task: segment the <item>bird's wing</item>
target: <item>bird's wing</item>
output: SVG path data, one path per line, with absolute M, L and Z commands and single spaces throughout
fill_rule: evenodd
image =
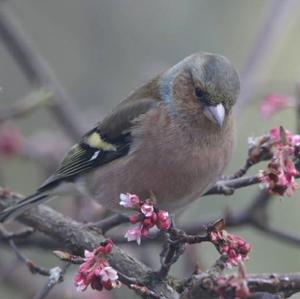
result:
M 131 129 L 135 119 L 157 105 L 159 101 L 158 99 L 135 99 L 135 100 L 122 103 L 107 117 L 94 128 L 85 134 L 78 143 L 74 145 L 64 158 L 56 172 L 37 190 L 40 191 L 44 191 L 58 184 L 63 181 L 72 181 L 79 175 L 88 171 L 96 167 L 100 167 L 116 159 L 126 155 L 129 151 L 132 139 L 131 136 Z

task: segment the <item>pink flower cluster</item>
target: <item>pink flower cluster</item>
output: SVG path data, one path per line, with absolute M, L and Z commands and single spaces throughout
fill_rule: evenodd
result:
M 271 130 L 269 134 L 270 138 L 271 149 L 273 154 L 272 158 L 268 164 L 266 170 L 261 170 L 259 173 L 259 178 L 261 183 L 261 187 L 269 190 L 273 194 L 284 196 L 284 195 L 291 196 L 298 187 L 298 185 L 295 181 L 295 177 L 299 175 L 299 174 L 295 167 L 293 160 L 294 156 L 299 153 L 300 139 L 300 135 L 293 135 L 290 131 L 276 128 Z
M 227 261 L 226 263 L 228 267 L 237 266 L 241 262 L 248 258 L 248 255 L 251 249 L 251 245 L 244 240 L 240 237 L 236 235 L 232 234 L 228 234 L 225 230 L 215 230 L 210 233 L 210 238 L 211 242 L 215 245 L 218 251 L 222 254 L 227 254 Z
M 149 199 L 143 201 L 136 195 L 128 193 L 120 195 L 120 205 L 126 208 L 132 209 L 138 212 L 138 213 L 130 216 L 129 219 L 132 224 L 140 223 L 138 225 L 132 228 L 128 229 L 125 235 L 128 241 L 136 241 L 140 245 L 141 241 L 141 237 L 145 237 L 149 235 L 149 230 L 155 226 L 161 230 L 167 231 L 171 227 L 171 222 L 170 217 L 168 212 L 163 210 L 159 210 L 155 208 L 153 200 Z
M 260 107 L 260 112 L 262 117 L 265 119 L 272 117 L 273 115 L 277 113 L 281 110 L 288 107 L 292 107 L 294 102 L 293 99 L 289 98 L 289 97 L 276 94 L 268 94 L 264 99 Z
M 219 296 L 220 299 L 232 298 L 236 299 L 240 299 L 247 298 L 250 296 L 250 292 L 245 279 L 233 275 L 228 278 L 224 277 L 222 277 L 218 278 L 216 291 Z
M 5 125 L 0 128 L 0 154 L 7 157 L 11 157 L 17 154 L 21 151 L 22 145 L 22 137 L 20 132 L 18 128 L 10 125 Z
M 101 245 L 92 252 L 85 250 L 84 256 L 85 254 L 84 263 L 80 264 L 79 270 L 74 279 L 74 281 L 78 291 L 82 291 L 86 290 L 89 285 L 94 289 L 101 290 L 104 288 L 110 290 L 113 288 L 120 287 L 121 283 L 118 279 L 118 274 L 109 264 L 105 256 L 112 251 L 113 244 L 111 240 L 108 240 L 100 244 Z

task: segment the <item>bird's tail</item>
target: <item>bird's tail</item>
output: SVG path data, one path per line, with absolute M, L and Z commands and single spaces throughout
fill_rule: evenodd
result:
M 48 194 L 46 193 L 37 192 L 25 198 L 19 202 L 19 203 L 0 212 L 0 223 L 7 221 L 7 220 L 15 218 L 24 212 L 28 209 L 47 200 L 48 198 Z

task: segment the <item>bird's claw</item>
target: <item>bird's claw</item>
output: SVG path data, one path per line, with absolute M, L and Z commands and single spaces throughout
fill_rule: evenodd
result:
M 218 193 L 221 193 L 225 195 L 232 195 L 234 192 L 235 191 L 234 188 L 227 186 L 225 182 L 217 182 L 216 186 L 217 188 Z

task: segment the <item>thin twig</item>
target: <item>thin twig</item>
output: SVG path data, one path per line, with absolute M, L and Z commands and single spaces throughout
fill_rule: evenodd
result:
M 169 272 L 171 267 L 179 258 L 184 252 L 186 244 L 192 244 L 206 242 L 210 241 L 210 233 L 218 227 L 222 227 L 223 229 L 224 223 L 224 219 L 218 219 L 218 220 L 207 224 L 202 226 L 202 228 L 198 230 L 203 233 L 200 234 L 198 233 L 194 235 L 189 235 L 182 230 L 177 229 L 172 219 L 172 224 L 168 232 L 168 238 L 164 248 L 161 254 L 161 267 L 157 275 L 161 278 L 165 278 Z
M 23 255 L 14 242 L 15 241 L 11 239 L 10 238 L 9 243 L 12 249 L 15 253 L 18 258 L 29 268 L 30 272 L 34 274 L 37 273 L 44 276 L 48 276 L 48 278 L 47 282 L 42 289 L 42 290 L 37 293 L 34 297 L 34 299 L 42 299 L 46 297 L 56 284 L 63 281 L 63 277 L 66 270 L 70 263 L 64 263 L 63 267 L 62 268 L 58 267 L 59 266 L 49 269 L 48 269 L 38 266 L 35 264 L 30 260 Z
M 209 195 L 222 194 L 227 195 L 231 195 L 235 190 L 257 184 L 260 182 L 258 177 L 256 176 L 248 176 L 250 177 L 245 177 L 227 180 L 222 181 L 218 181 L 211 189 L 206 192 L 203 196 Z
M 226 180 L 231 180 L 239 178 L 245 175 L 250 168 L 254 165 L 254 163 L 249 157 L 246 161 L 244 166 L 242 167 L 231 176 L 227 177 Z
M 26 228 L 18 232 L 13 233 L 8 231 L 0 224 L 0 241 L 8 241 L 12 239 L 14 240 L 22 238 L 25 238 L 32 234 L 35 231 L 31 228 Z
M 20 260 L 27 266 L 31 273 L 35 274 L 36 273 L 37 273 L 44 276 L 48 276 L 50 275 L 50 271 L 48 269 L 38 266 L 35 264 L 30 260 L 23 255 L 18 248 L 15 243 L 14 240 L 10 239 L 9 242 L 10 246 Z
M 160 295 L 155 292 L 144 286 L 139 286 L 140 282 L 136 279 L 128 276 L 122 273 L 118 272 L 119 279 L 122 283 L 126 285 L 130 288 L 132 289 L 139 294 L 140 294 L 143 296 L 148 296 L 149 298 L 158 299 L 165 299 L 166 297 L 162 295 Z
M 7 108 L 0 111 L 0 122 L 1 122 L 9 120 L 16 118 L 22 117 L 33 111 L 38 108 L 46 105 L 50 102 L 52 98 L 52 94 L 51 93 L 41 89 L 36 91 L 35 91 L 30 94 L 24 98 L 15 102 L 12 106 Z
M 288 243 L 299 246 L 300 244 L 300 235 L 292 234 L 270 226 L 268 220 L 268 208 L 271 202 L 271 195 L 266 191 L 260 191 L 254 198 L 249 205 L 242 209 L 235 211 L 231 211 L 229 210 L 225 211 L 224 215 L 219 215 L 215 217 L 202 220 L 188 224 L 181 224 L 180 227 L 185 233 L 190 235 L 199 234 L 199 231 L 202 231 L 204 226 L 213 221 L 213 219 L 224 218 L 227 228 L 249 225 L 265 233 L 269 236 L 279 240 L 283 240 Z M 148 238 L 143 241 L 143 244 L 161 242 L 162 233 L 152 233 Z M 112 236 L 113 241 L 119 244 L 127 243 L 123 236 Z
M 68 263 L 64 263 L 64 264 L 61 268 L 59 267 L 55 267 L 50 269 L 49 272 L 49 276 L 48 280 L 44 286 L 33 298 L 34 299 L 41 299 L 45 298 L 54 287 L 59 283 L 63 281 L 63 278 L 66 271 L 70 264 Z
M 166 297 L 162 295 L 160 295 L 155 292 L 144 286 L 140 286 L 136 284 L 131 284 L 129 287 L 134 290 L 139 294 L 143 296 L 144 297 L 156 299 L 165 299 Z
M 67 252 L 58 250 L 53 251 L 53 252 L 57 257 L 66 262 L 74 264 L 81 264 L 86 260 L 83 257 L 75 255 L 73 255 Z

